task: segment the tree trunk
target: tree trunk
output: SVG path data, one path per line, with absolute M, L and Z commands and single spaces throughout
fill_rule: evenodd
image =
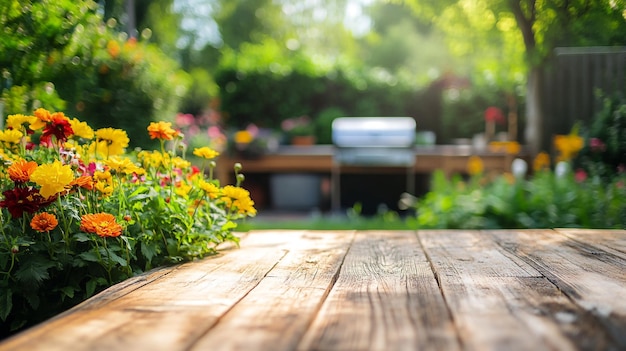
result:
M 525 141 L 529 149 L 530 155 L 532 157 L 542 150 L 543 132 L 543 117 L 542 98 L 543 98 L 541 88 L 543 75 L 540 67 L 530 67 L 528 75 L 526 97 L 526 124 L 524 136 L 525 136 Z

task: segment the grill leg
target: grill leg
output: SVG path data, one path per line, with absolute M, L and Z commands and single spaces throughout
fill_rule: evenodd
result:
M 340 187 L 340 167 L 337 162 L 333 162 L 331 173 L 331 211 L 334 213 L 338 213 L 340 209 L 340 205 L 341 201 L 340 196 L 341 192 Z
M 409 194 L 413 195 L 417 195 L 415 193 L 415 170 L 413 165 L 411 165 L 411 166 L 407 168 L 406 190 Z

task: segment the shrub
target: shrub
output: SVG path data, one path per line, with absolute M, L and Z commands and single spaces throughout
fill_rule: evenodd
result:
M 614 176 L 622 172 L 626 172 L 626 99 L 623 95 L 615 94 L 612 96 L 602 98 L 602 108 L 595 118 L 590 126 L 584 129 L 582 133 L 585 139 L 585 144 L 574 161 L 574 167 L 582 169 L 591 177 L 598 177 L 602 181 L 610 182 Z
M 580 227 L 591 228 L 624 228 L 626 224 L 626 174 L 623 173 L 607 184 L 590 178 L 584 180 L 576 177 L 576 173 L 568 172 L 560 175 L 548 170 L 536 172 L 530 179 L 517 179 L 510 175 L 501 175 L 490 181 L 481 174 L 474 175 L 467 182 L 458 176 L 449 179 L 440 171 L 434 173 L 431 189 L 423 198 L 417 199 L 413 206 L 416 212 L 415 217 L 409 219 L 409 224 L 416 228 L 478 229 Z

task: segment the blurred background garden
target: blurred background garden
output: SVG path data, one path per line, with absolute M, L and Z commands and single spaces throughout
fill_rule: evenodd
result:
M 578 226 L 623 228 L 626 224 L 626 97 L 626 3 L 622 0 L 575 1 L 419 0 L 391 1 L 361 0 L 111 0 L 89 1 L 59 0 L 1 0 L 0 5 L 0 59 L 1 115 L 30 114 L 39 106 L 77 118 L 97 128 L 112 127 L 127 130 L 132 148 L 150 148 L 156 146 L 144 130 L 151 121 L 168 121 L 183 134 L 189 148 L 208 146 L 222 153 L 224 165 L 230 167 L 230 160 L 243 160 L 244 187 L 249 187 L 260 214 L 241 227 L 322 227 L 475 228 Z M 415 174 L 419 186 L 411 194 L 404 193 L 396 176 L 345 175 L 346 191 L 358 194 L 387 194 L 373 203 L 346 193 L 342 220 L 327 216 L 328 172 L 314 173 L 317 202 L 303 210 L 306 216 L 263 219 L 277 209 L 271 172 L 246 173 L 246 159 L 259 163 L 265 156 L 288 150 L 294 136 L 313 136 L 316 146 L 332 145 L 332 121 L 343 116 L 409 116 L 416 119 L 416 148 L 444 145 L 466 146 L 468 168 L 453 173 L 437 171 Z M 497 171 L 483 164 L 482 154 L 500 146 L 510 165 Z M 296 196 L 309 196 L 301 187 Z

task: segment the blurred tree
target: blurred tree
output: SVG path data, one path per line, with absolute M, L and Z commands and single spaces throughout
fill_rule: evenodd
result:
M 477 51 L 481 54 L 471 56 L 478 67 L 492 68 L 483 71 L 486 80 L 497 81 L 506 86 L 512 87 L 520 81 L 519 74 L 523 71 L 526 75 L 526 119 L 527 127 L 525 133 L 526 142 L 535 153 L 541 149 L 542 126 L 544 118 L 541 109 L 543 95 L 540 90 L 542 83 L 542 70 L 556 46 L 623 45 L 626 40 L 625 2 L 621 0 L 540 1 L 532 0 L 440 0 L 432 1 L 402 0 L 412 7 L 415 14 L 421 18 L 431 21 L 445 32 L 451 50 L 458 56 Z M 523 66 L 518 65 L 520 57 L 524 59 Z M 520 48 L 525 50 L 518 54 Z
M 101 9 L 94 1 L 50 0 L 5 0 L 0 3 L 0 23 L 7 35 L 0 36 L 0 68 L 3 88 L 2 97 L 6 105 L 5 113 L 32 113 L 33 108 L 42 107 L 62 111 L 86 121 L 95 127 L 115 127 L 124 129 L 130 134 L 132 146 L 147 146 L 150 142 L 145 131 L 149 121 L 173 119 L 178 107 L 179 101 L 186 91 L 187 83 L 185 74 L 178 69 L 176 62 L 166 56 L 153 45 L 130 38 L 124 33 L 115 32 L 117 21 L 111 18 L 104 24 Z

